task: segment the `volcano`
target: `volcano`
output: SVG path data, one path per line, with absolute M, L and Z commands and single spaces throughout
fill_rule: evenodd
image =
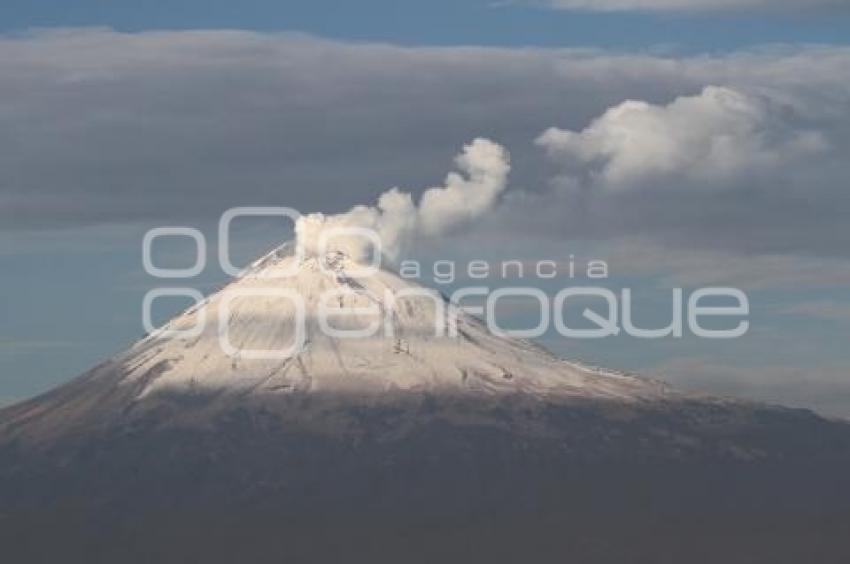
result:
M 850 426 L 807 411 L 679 392 L 658 381 L 561 360 L 532 343 L 490 334 L 482 322 L 423 288 L 386 270 L 359 277 L 362 266 L 343 253 L 298 258 L 287 244 L 260 259 L 228 285 L 119 354 L 58 389 L 0 412 L 0 541 L 9 562 L 565 562 L 846 562 L 850 557 L 850 472 Z M 326 318 L 335 319 L 336 333 L 327 330 Z

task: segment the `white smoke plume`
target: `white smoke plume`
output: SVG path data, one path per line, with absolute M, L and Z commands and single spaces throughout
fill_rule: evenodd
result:
M 417 207 L 411 194 L 394 188 L 382 194 L 375 206 L 359 205 L 344 213 L 335 215 L 315 213 L 301 217 L 295 225 L 296 238 L 308 256 L 319 253 L 322 233 L 327 237 L 324 250 L 328 252 L 341 251 L 357 259 L 364 259 L 371 251 L 370 241 L 361 235 L 343 233 L 330 236 L 329 228 L 368 228 L 379 235 L 383 257 L 390 262 L 394 262 L 415 238 L 439 235 L 472 221 L 491 210 L 506 187 L 510 166 L 508 153 L 500 144 L 478 137 L 454 159 L 459 172 L 449 172 L 443 186 L 429 188 L 423 194 Z

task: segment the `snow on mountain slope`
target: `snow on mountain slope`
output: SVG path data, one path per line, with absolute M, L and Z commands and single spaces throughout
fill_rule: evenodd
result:
M 449 305 L 435 292 L 429 297 L 424 288 L 384 270 L 356 279 L 351 274 L 363 267 L 341 253 L 327 257 L 324 270 L 316 256 L 298 260 L 283 247 L 261 259 L 229 285 L 133 346 L 122 359 L 127 374 L 120 385 L 144 383 L 137 397 L 142 398 L 164 391 L 175 392 L 194 390 L 280 394 L 296 392 L 332 392 L 338 394 L 377 394 L 390 391 L 470 392 L 496 394 L 520 392 L 542 396 L 577 396 L 629 400 L 648 399 L 663 396 L 667 390 L 657 383 L 622 374 L 598 370 L 563 361 L 529 342 L 493 336 L 480 321 Z M 301 352 L 287 354 L 299 341 L 293 295 L 303 297 L 304 332 Z M 329 335 L 317 313 L 324 307 L 330 327 L 367 335 L 344 338 Z M 199 336 L 171 336 L 172 331 L 188 331 L 206 321 Z M 456 338 L 451 336 L 450 320 L 457 316 Z
M 366 277 L 353 277 L 363 266 L 339 252 L 325 257 L 323 269 L 316 256 L 298 259 L 286 244 L 256 262 L 232 282 L 117 355 L 65 385 L 33 399 L 0 411 L 0 438 L 24 437 L 38 442 L 97 429 L 106 430 L 132 426 L 141 419 L 162 424 L 206 425 L 222 412 L 255 407 L 282 415 L 294 423 L 339 429 L 359 407 L 414 405 L 428 397 L 441 399 L 452 416 L 468 417 L 470 408 L 484 411 L 503 402 L 560 404 L 591 401 L 610 406 L 659 406 L 691 397 L 671 390 L 659 382 L 564 361 L 530 342 L 492 335 L 483 323 L 450 304 L 441 295 L 383 269 Z M 371 335 L 344 339 L 323 329 L 321 311 L 331 328 L 367 331 Z M 303 301 L 303 346 L 298 349 L 296 306 L 293 296 Z M 418 419 L 414 408 L 410 421 Z

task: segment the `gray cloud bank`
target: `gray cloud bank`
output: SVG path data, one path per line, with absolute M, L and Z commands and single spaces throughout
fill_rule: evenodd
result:
M 411 47 L 336 42 L 298 35 L 228 31 L 119 33 L 108 30 L 87 29 L 27 33 L 0 37 L 0 229 L 11 230 L 129 221 L 188 222 L 213 218 L 234 205 L 288 205 L 303 211 L 340 212 L 372 201 L 395 185 L 417 197 L 444 174 L 446 164 L 468 141 L 480 136 L 495 140 L 512 152 L 512 175 L 495 223 L 502 237 L 519 230 L 557 238 L 605 239 L 638 236 L 667 244 L 749 252 L 850 256 L 848 171 L 850 167 L 850 47 L 777 48 L 712 56 L 677 57 L 581 50 Z

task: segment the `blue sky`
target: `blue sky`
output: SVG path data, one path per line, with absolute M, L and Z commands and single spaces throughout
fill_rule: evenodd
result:
M 495 2 L 491 0 L 433 0 L 422 2 L 390 0 L 352 1 L 341 0 L 279 1 L 178 0 L 141 2 L 124 0 L 9 0 L 0 7 L 0 30 L 13 31 L 34 27 L 54 27 L 105 26 L 125 31 L 160 29 L 248 29 L 266 31 L 298 31 L 334 38 L 419 45 L 586 46 L 624 49 L 647 48 L 691 51 L 724 50 L 771 43 L 817 43 L 846 44 L 850 38 L 850 21 L 845 10 L 836 17 L 835 11 L 826 9 L 801 12 L 773 12 L 755 11 L 708 13 L 598 13 L 554 10 L 539 6 Z
M 0 5 L 0 261 L 0 404 L 11 403 L 59 384 L 121 349 L 141 334 L 141 297 L 159 282 L 143 275 L 141 237 L 149 226 L 194 225 L 214 237 L 215 220 L 233 205 L 288 205 L 307 211 L 340 212 L 397 185 L 417 193 L 442 181 L 460 147 L 476 136 L 490 136 L 511 150 L 513 165 L 508 203 L 487 223 L 442 246 L 461 260 L 482 251 L 495 261 L 500 255 L 561 260 L 570 253 L 608 259 L 614 274 L 611 285 L 631 285 L 651 297 L 643 314 L 648 322 L 664 319 L 663 295 L 673 285 L 737 284 L 749 292 L 753 307 L 753 332 L 736 343 L 607 341 L 584 343 L 545 342 L 557 352 L 604 365 L 666 376 L 691 388 L 778 401 L 850 416 L 850 380 L 845 342 L 850 336 L 850 245 L 846 155 L 850 147 L 850 18 L 845 8 L 704 11 L 582 12 L 488 1 L 374 2 L 10 1 Z M 242 231 L 238 256 L 247 260 L 285 237 L 286 229 L 265 225 Z M 651 136 L 634 147 L 611 133 L 625 130 L 637 135 L 661 130 L 678 165 L 668 172 Z M 226 278 L 213 267 L 189 284 L 207 293 Z M 574 140 L 563 145 L 534 142 L 549 127 Z M 641 100 L 633 122 L 613 111 L 627 100 Z M 643 181 L 626 186 L 616 178 L 623 162 Z M 710 159 L 703 154 L 719 138 L 733 149 Z M 166 249 L 178 264 L 188 252 L 178 247 Z M 182 304 L 173 303 L 157 312 L 164 318 Z

